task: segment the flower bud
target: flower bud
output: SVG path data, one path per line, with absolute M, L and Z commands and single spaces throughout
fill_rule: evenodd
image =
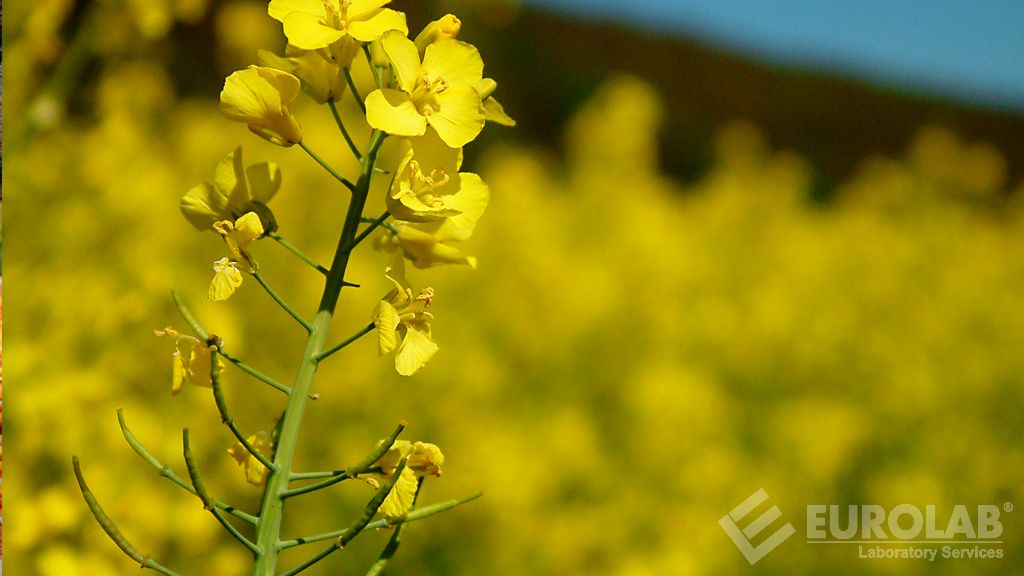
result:
M 458 35 L 461 29 L 461 21 L 455 16 L 451 14 L 447 14 L 441 18 L 430 23 L 417 35 L 414 42 L 420 54 L 423 54 L 427 46 L 440 40 L 449 39 L 455 39 Z

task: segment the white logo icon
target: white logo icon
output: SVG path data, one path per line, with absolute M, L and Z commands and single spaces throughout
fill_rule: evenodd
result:
M 769 498 L 767 492 L 762 488 L 757 491 L 720 519 L 719 524 L 752 566 L 781 544 L 796 532 L 795 528 L 788 522 L 756 546 L 752 545 L 752 539 L 767 528 L 782 515 L 780 509 L 774 505 L 762 514 L 742 528 L 737 523 Z

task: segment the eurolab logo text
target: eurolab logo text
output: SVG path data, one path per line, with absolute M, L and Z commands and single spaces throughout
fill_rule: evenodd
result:
M 916 559 L 932 561 L 939 559 L 1002 559 L 1004 554 L 1002 514 L 1013 511 L 1013 503 L 999 505 L 957 505 L 944 512 L 934 505 L 901 504 L 888 509 L 878 505 L 851 504 L 846 506 L 815 504 L 806 506 L 806 544 L 848 545 L 856 548 L 856 559 Z M 797 532 L 789 522 L 779 525 L 784 513 L 776 505 L 757 516 L 753 512 L 770 498 L 764 489 L 759 489 L 718 521 L 721 527 L 752 566 Z

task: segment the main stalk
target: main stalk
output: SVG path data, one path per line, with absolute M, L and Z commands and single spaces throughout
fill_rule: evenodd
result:
M 374 130 L 367 154 L 362 158 L 360 175 L 354 187 L 342 230 L 312 327 L 307 338 L 294 384 L 291 389 L 277 444 L 277 449 L 273 461 L 276 467 L 268 476 L 257 527 L 256 543 L 260 550 L 255 563 L 253 576 L 274 576 L 276 572 L 284 507 L 282 495 L 289 487 L 293 461 L 304 413 L 317 369 L 317 356 L 322 351 L 332 323 L 334 311 L 344 284 L 345 274 L 366 201 L 378 151 L 386 135 Z

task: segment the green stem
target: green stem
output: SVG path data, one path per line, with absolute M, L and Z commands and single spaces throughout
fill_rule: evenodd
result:
M 332 347 L 322 352 L 315 357 L 316 362 L 320 362 L 334 353 L 342 349 L 371 331 L 375 328 L 375 324 L 371 322 L 365 327 L 358 332 L 347 339 Z
M 302 252 L 295 246 L 281 236 L 276 232 L 272 232 L 267 235 L 291 252 L 307 264 L 312 267 L 325 276 L 328 274 L 328 269 L 317 263 L 311 258 Z
M 288 490 L 282 494 L 282 498 L 288 498 L 322 489 L 347 479 L 354 478 L 375 468 L 377 463 L 391 448 L 406 425 L 404 419 L 389 437 L 380 440 L 373 450 L 363 460 L 341 472 L 328 476 L 326 480 L 298 488 Z M 324 477 L 319 475 L 313 476 L 306 474 L 296 474 L 291 475 L 292 480 Z
M 343 184 L 347 188 L 354 193 L 356 190 L 356 185 L 337 172 L 309 147 L 304 140 L 297 144 L 315 161 L 337 180 Z
M 79 485 L 81 493 L 94 517 L 104 531 L 111 539 L 125 554 L 136 562 L 143 568 L 148 568 L 169 576 L 180 576 L 179 574 L 137 551 L 127 540 L 102 508 L 88 486 L 81 471 L 80 464 L 77 456 L 73 456 L 72 461 L 74 474 Z
M 335 103 L 333 99 L 329 99 L 327 103 L 331 111 L 335 121 L 344 139 L 357 160 L 361 160 L 362 155 L 353 141 L 346 128 L 338 111 Z M 353 92 L 359 101 L 358 96 L 353 87 Z M 365 107 L 363 111 L 365 115 Z
M 192 484 L 205 509 L 210 511 L 222 526 L 237 540 L 249 549 L 255 557 L 260 553 L 259 549 L 233 526 L 213 504 L 213 500 L 206 490 L 196 462 L 191 453 L 189 430 L 185 428 L 182 435 L 183 455 Z
M 258 270 L 254 270 L 250 272 L 254 278 L 274 301 L 308 332 L 312 329 L 309 322 L 305 320 L 302 316 L 271 288 L 262 275 Z
M 358 90 L 351 75 L 350 68 L 346 67 L 343 71 L 349 88 L 358 104 L 364 115 L 366 114 L 366 109 L 365 102 Z
M 330 551 L 321 552 L 295 569 L 285 574 L 297 574 L 326 557 L 335 550 L 342 549 L 365 529 L 384 501 L 398 480 L 407 463 L 407 459 L 402 459 L 387 481 L 380 485 L 365 507 L 362 514 L 347 527 L 339 533 L 337 540 Z M 308 542 L 304 537 L 294 541 L 300 544 Z M 286 547 L 282 542 L 282 550 Z
M 253 368 L 243 361 L 230 354 L 222 347 L 218 347 L 217 353 L 230 363 L 242 370 L 251 376 L 286 394 L 290 394 L 290 388 L 279 383 L 275 380 Z
M 144 460 L 159 471 L 160 475 L 166 478 L 180 487 L 194 495 L 198 496 L 196 490 L 173 472 L 169 467 L 163 464 L 152 455 L 141 443 L 128 428 L 125 422 L 122 409 L 118 407 L 117 412 L 118 421 L 123 435 L 128 443 L 137 454 Z M 212 499 L 210 503 L 217 508 L 255 526 L 257 518 L 234 507 L 216 499 Z
M 382 225 L 386 227 L 389 226 L 383 222 L 391 215 L 387 210 L 376 219 L 370 221 L 370 225 L 365 228 L 353 241 L 351 249 L 353 249 L 357 246 L 370 234 L 375 230 Z M 365 219 L 361 217 L 360 221 L 365 221 Z
M 260 453 L 246 438 L 240 431 L 230 415 L 219 379 L 219 368 L 216 356 L 211 355 L 211 363 L 210 376 L 215 403 L 221 418 L 222 423 L 226 425 L 242 446 L 265 467 L 272 471 L 276 469 L 276 465 Z
M 396 526 L 420 520 L 446 511 L 474 500 L 482 496 L 481 491 L 465 497 L 450 500 L 413 510 L 402 516 L 392 519 L 382 518 L 366 524 L 364 529 L 375 529 Z M 313 543 L 338 538 L 346 532 L 348 528 L 281 542 L 282 550 L 304 544 Z M 337 548 L 333 544 L 331 548 Z
M 268 477 L 258 522 L 256 544 L 265 552 L 257 558 L 253 576 L 274 576 L 277 564 L 284 505 L 283 494 L 288 490 L 294 457 L 305 409 L 308 403 L 317 367 L 316 356 L 322 352 L 332 322 L 335 308 L 345 282 L 344 278 L 351 253 L 350 245 L 356 235 L 360 217 L 364 209 L 377 156 L 386 135 L 378 131 L 373 132 L 367 152 L 361 161 L 360 175 L 355 186 L 318 308 L 308 335 L 282 422 L 274 459 L 276 470 L 272 469 Z
M 271 378 L 254 369 L 244 362 L 226 352 L 221 344 L 218 344 L 217 351 L 218 354 L 250 375 L 257 379 L 286 394 L 290 394 L 290 389 Z M 202 341 L 210 341 L 210 336 L 205 329 L 201 326 L 188 309 L 181 298 L 175 291 L 171 291 L 172 298 L 180 314 L 193 331 Z

